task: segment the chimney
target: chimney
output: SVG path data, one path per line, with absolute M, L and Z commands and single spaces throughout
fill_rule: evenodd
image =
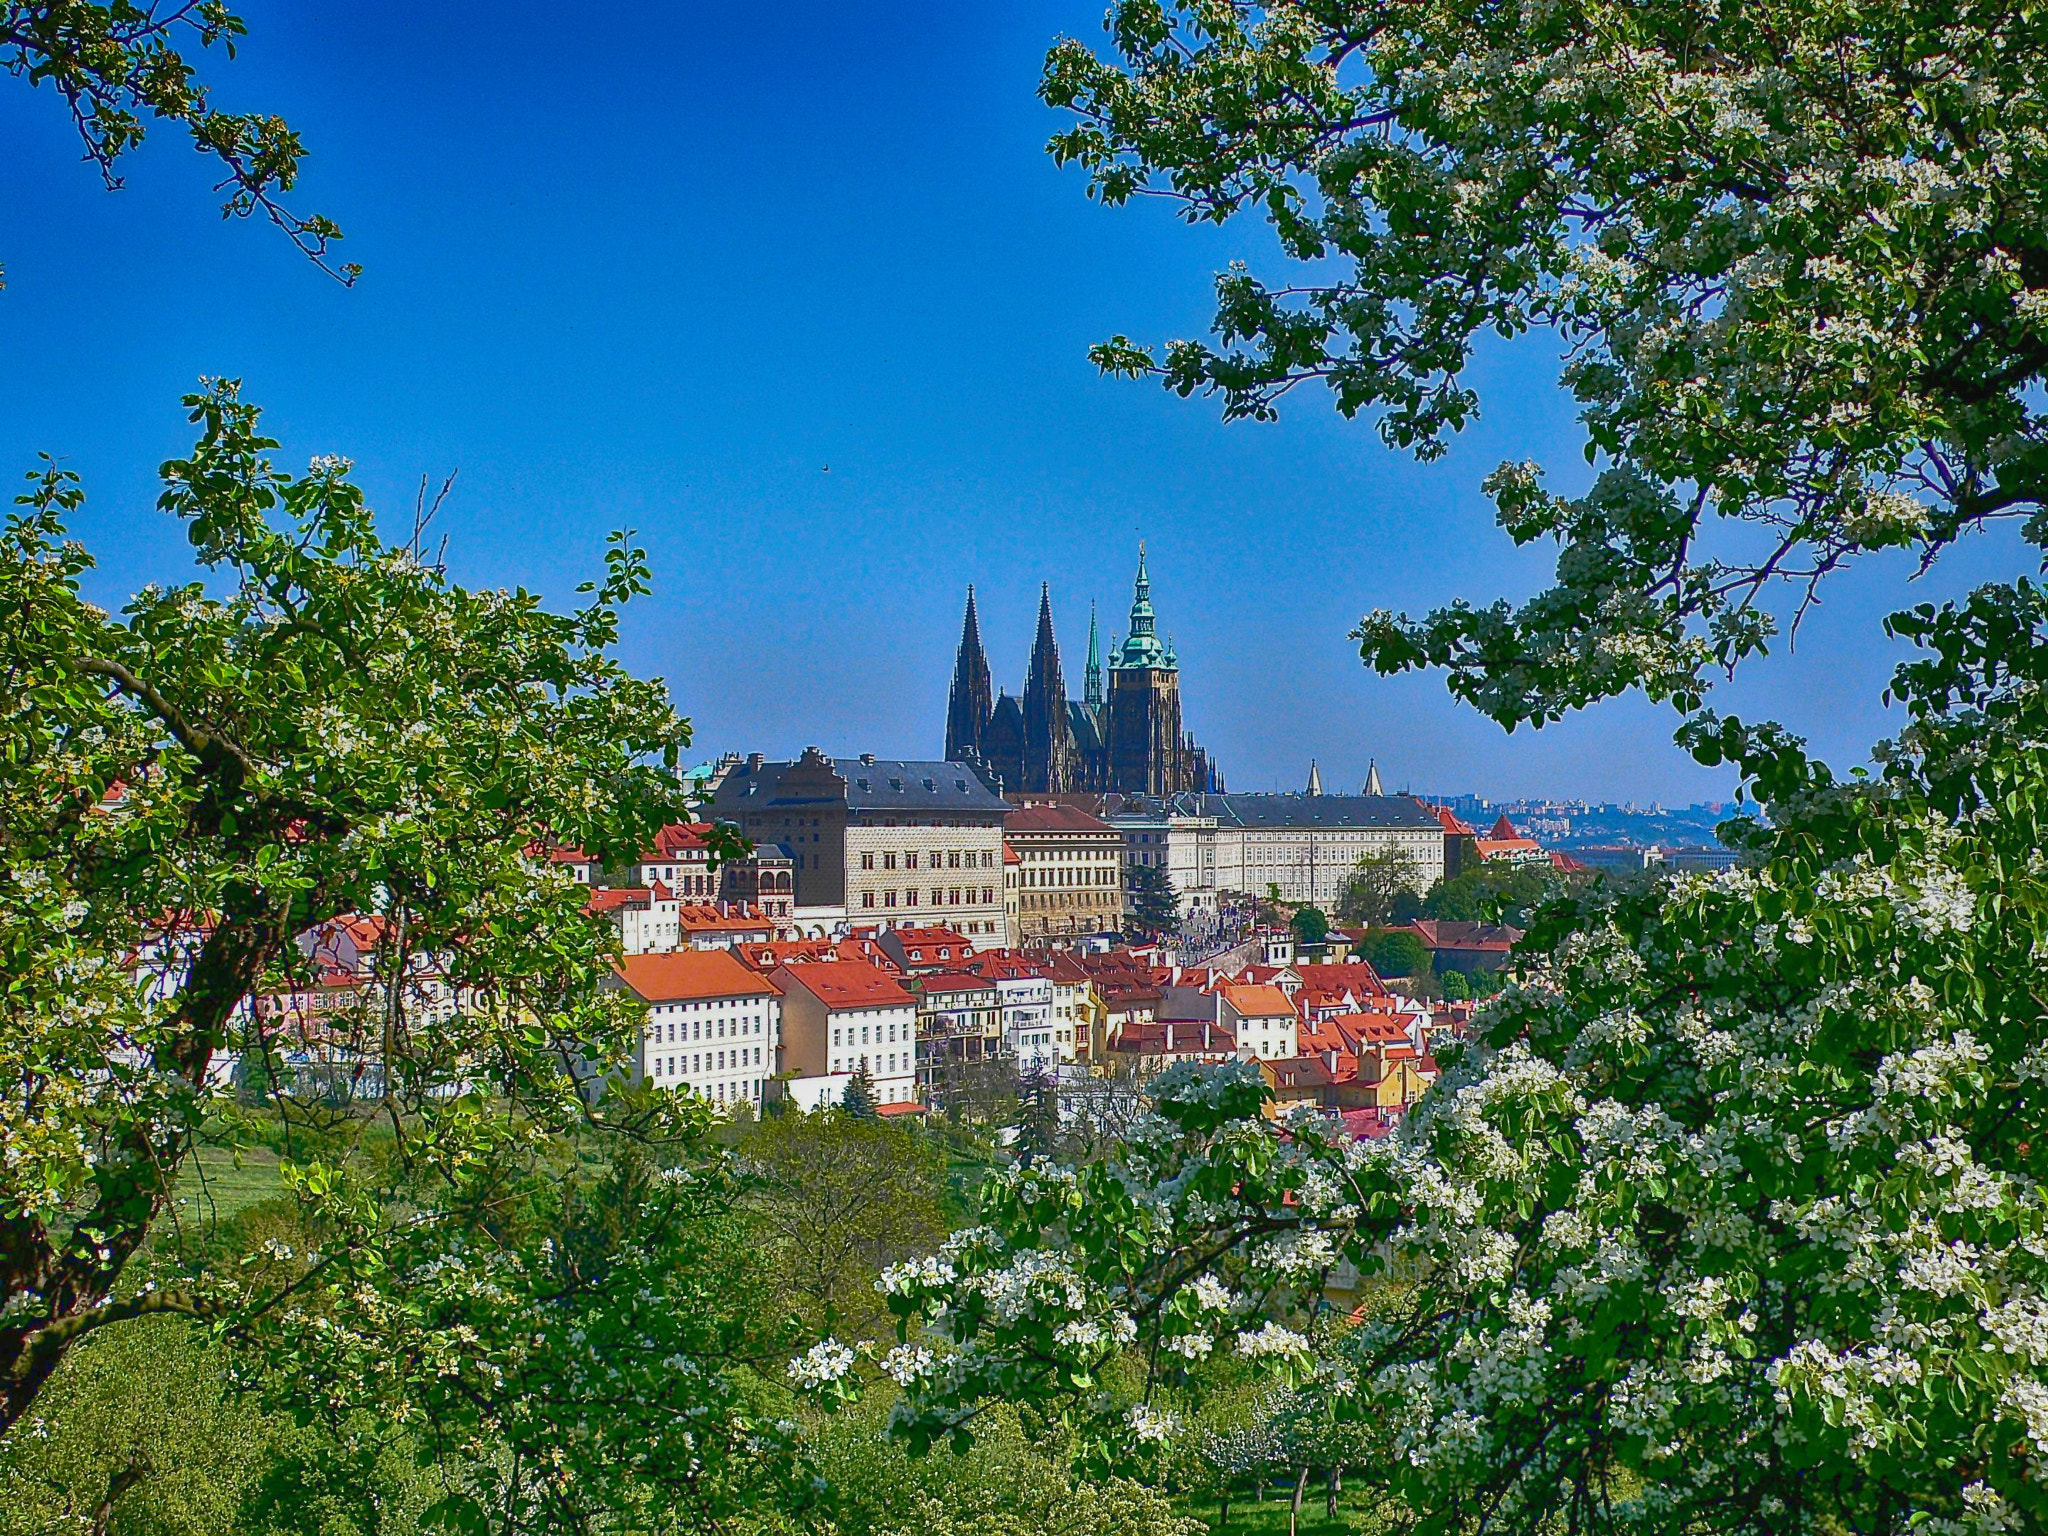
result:
M 747 755 L 746 764 L 749 772 L 759 772 L 765 765 L 765 754 L 758 752 Z
M 860 762 L 865 766 L 873 767 L 876 761 L 876 756 L 871 752 L 860 754 Z

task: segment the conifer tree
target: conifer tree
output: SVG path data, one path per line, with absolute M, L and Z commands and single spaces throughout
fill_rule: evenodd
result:
M 877 1105 L 873 1080 L 866 1061 L 862 1060 L 851 1075 L 842 1091 L 840 1106 L 844 1112 L 856 1119 L 871 1120 L 877 1118 Z

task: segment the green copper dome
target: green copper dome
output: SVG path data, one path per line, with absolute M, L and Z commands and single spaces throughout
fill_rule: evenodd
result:
M 1129 632 L 1113 656 L 1111 667 L 1122 670 L 1149 669 L 1173 669 L 1177 662 L 1170 647 L 1162 642 L 1156 632 L 1156 623 L 1150 596 L 1150 586 L 1144 546 L 1141 542 Z

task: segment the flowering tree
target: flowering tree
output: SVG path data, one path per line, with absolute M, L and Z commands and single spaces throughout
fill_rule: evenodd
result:
M 1433 456 L 1479 405 L 1462 373 L 1477 335 L 1559 337 L 1599 478 L 1583 497 L 1550 494 L 1532 465 L 1505 465 L 1488 484 L 1510 536 L 1559 546 L 1556 585 L 1521 607 L 1456 605 L 1416 622 L 1376 612 L 1358 630 L 1365 658 L 1382 671 L 1438 665 L 1455 692 L 1504 722 L 1538 721 L 1630 688 L 1697 708 L 1708 669 L 1763 650 L 1774 626 L 1761 601 L 1776 577 L 1805 591 L 1868 551 L 1909 546 L 1928 558 L 1986 519 L 2037 515 L 2048 496 L 2048 451 L 2035 384 L 2048 357 L 2048 209 L 2036 194 L 2048 170 L 2048 46 L 2025 7 L 1753 0 L 1707 9 L 1686 1 L 1441 6 L 1390 0 L 1117 0 L 1109 15 L 1112 58 L 1065 40 L 1049 55 L 1041 94 L 1077 118 L 1051 145 L 1107 201 L 1163 196 L 1194 222 L 1262 215 L 1297 270 L 1272 283 L 1237 265 L 1218 278 L 1215 340 L 1146 348 L 1119 337 L 1096 350 L 1102 367 L 1221 397 L 1227 417 L 1269 417 L 1297 384 L 1321 380 L 1344 413 L 1375 412 L 1386 441 Z
M 1371 665 L 1445 667 L 1453 690 L 1512 727 L 1633 688 L 1680 707 L 1682 741 L 1704 764 L 1733 764 L 1766 811 L 1737 870 L 1560 900 L 1535 913 L 1513 980 L 1396 1136 L 1348 1144 L 1311 1119 L 1274 1134 L 1248 1071 L 1174 1071 L 1159 1082 L 1154 1118 L 1101 1164 L 1010 1171 L 990 1182 L 981 1226 L 885 1277 L 905 1338 L 880 1364 L 904 1386 L 895 1428 L 913 1445 L 966 1436 L 993 1399 L 1041 1402 L 1113 1465 L 1141 1465 L 1224 1352 L 1277 1371 L 1298 1402 L 1358 1428 L 1352 1475 L 1417 1531 L 2004 1532 L 2048 1525 L 2048 1208 L 2039 1192 L 2048 1103 L 2040 956 L 2048 951 L 2041 827 L 2048 812 L 2048 598 L 2026 580 L 1893 617 L 1892 631 L 1924 648 L 1893 683 L 1913 722 L 1872 777 L 1838 781 L 1783 732 L 1702 714 L 1705 672 L 1765 649 L 1771 583 L 1817 584 L 1864 552 L 1907 545 L 1929 561 L 1966 529 L 2014 515 L 2048 543 L 2039 380 L 2048 361 L 2043 38 L 2024 9 L 1779 4 L 1498 7 L 1130 0 L 1110 12 L 1115 62 L 1063 42 L 1049 59 L 1044 95 L 1079 118 L 1054 144 L 1111 201 L 1147 192 L 1215 221 L 1254 207 L 1307 269 L 1302 284 L 1271 288 L 1238 267 L 1219 280 L 1218 346 L 1100 347 L 1103 366 L 1222 396 L 1228 416 L 1267 416 L 1298 382 L 1325 380 L 1343 411 L 1376 410 L 1387 440 L 1432 455 L 1477 404 L 1459 376 L 1477 332 L 1561 334 L 1599 477 L 1582 498 L 1551 496 L 1524 465 L 1489 482 L 1510 536 L 1560 545 L 1557 586 L 1522 608 L 1457 606 L 1417 622 L 1377 613 L 1358 632 Z M 1373 1305 L 1325 1348 L 1311 1324 L 1336 1264 L 1361 1271 Z M 1759 556 L 1716 538 L 1732 522 L 1768 530 Z
M 191 457 L 164 465 L 162 506 L 183 522 L 209 581 L 143 591 L 115 618 L 80 595 L 90 557 L 62 533 L 78 484 L 54 465 L 36 476 L 0 540 L 0 975 L 0 1429 L 24 1414 L 77 1341 L 146 1313 L 190 1314 L 244 1339 L 293 1381 L 294 1407 L 337 1415 L 362 1408 L 455 1458 L 451 1513 L 504 1529 L 571 1528 L 655 1502 L 714 1515 L 759 1447 L 731 1378 L 763 1346 L 725 1248 L 732 1178 L 687 1101 L 642 1089 L 587 1093 L 587 1065 L 626 1060 L 642 1022 L 607 984 L 613 941 L 575 883 L 526 851 L 543 831 L 622 864 L 691 807 L 675 768 L 688 732 L 659 683 L 628 677 L 611 656 L 623 603 L 647 588 L 645 559 L 621 538 L 578 610 L 552 614 L 527 592 L 463 590 L 422 554 L 420 528 L 403 544 L 381 539 L 343 460 L 317 460 L 302 478 L 275 470 L 254 409 L 223 383 L 188 401 L 201 435 Z M 212 1264 L 177 1190 L 196 1143 L 230 1111 L 218 1059 L 282 1046 L 344 1048 L 377 1066 L 366 1109 L 289 1146 L 284 1172 L 306 1236 L 275 1240 L 240 1266 Z M 252 1000 L 307 985 L 315 966 L 300 940 L 349 914 L 374 931 L 382 988 L 339 1037 L 286 1038 Z M 431 975 L 439 1003 L 423 1009 L 417 975 Z M 287 1092 L 279 1107 L 289 1129 L 303 1117 Z M 591 1166 L 617 1181 L 594 1197 Z
M 2039 850 L 2048 797 L 2048 593 L 2023 583 L 1896 621 L 1928 651 L 1896 679 L 1914 722 L 1876 779 L 1839 783 L 1776 730 L 1705 720 L 1692 733 L 1700 753 L 1731 758 L 1771 809 L 1771 828 L 1752 827 L 1753 864 L 1549 911 L 1516 980 L 1483 1017 L 1486 1029 L 1391 1139 L 1347 1144 L 1311 1119 L 1276 1137 L 1248 1069 L 1175 1070 L 1159 1082 L 1155 1117 L 1107 1160 L 1076 1169 L 1010 1170 L 991 1179 L 980 1225 L 883 1278 L 905 1338 L 881 1363 L 904 1387 L 895 1427 L 912 1445 L 967 1435 L 987 1403 L 1028 1399 L 1056 1413 L 1113 1465 L 1136 1466 L 1176 1429 L 1169 1409 L 1222 1353 L 1261 1363 L 1358 1434 L 1353 1482 L 1411 1512 L 1413 1528 L 1662 1532 L 2010 1531 L 2048 1521 L 2048 1206 L 2039 1183 L 2048 1135 L 2048 1025 L 2038 979 L 2048 944 L 2048 872 Z M 1376 1305 L 1329 1349 L 1312 1348 L 1308 1320 L 1340 1258 L 1372 1277 Z

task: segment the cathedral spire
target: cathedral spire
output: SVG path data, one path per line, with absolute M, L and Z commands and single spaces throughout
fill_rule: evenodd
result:
M 1318 797 L 1322 795 L 1323 791 L 1316 759 L 1312 757 L 1305 793 L 1309 796 Z
M 1145 547 L 1141 541 L 1128 636 L 1119 647 L 1113 666 L 1125 669 L 1153 668 L 1172 669 L 1175 663 L 1168 648 L 1163 645 L 1156 632 L 1156 618 L 1152 607 Z
M 1375 760 L 1369 760 L 1368 772 L 1363 789 L 1363 793 L 1368 796 L 1380 796 L 1384 794 Z
M 1104 705 L 1103 673 L 1095 604 L 1091 600 L 1088 642 L 1084 679 L 1084 702 L 1089 709 L 1099 711 Z
M 1050 608 L 1049 582 L 1042 585 L 1039 616 L 1022 703 L 1024 728 L 1024 790 L 1059 793 L 1069 789 L 1071 748 L 1066 693 Z
M 993 710 L 992 679 L 979 632 L 974 587 L 968 586 L 963 626 L 949 698 L 945 754 L 948 761 L 979 761 L 984 753 L 986 728 Z

